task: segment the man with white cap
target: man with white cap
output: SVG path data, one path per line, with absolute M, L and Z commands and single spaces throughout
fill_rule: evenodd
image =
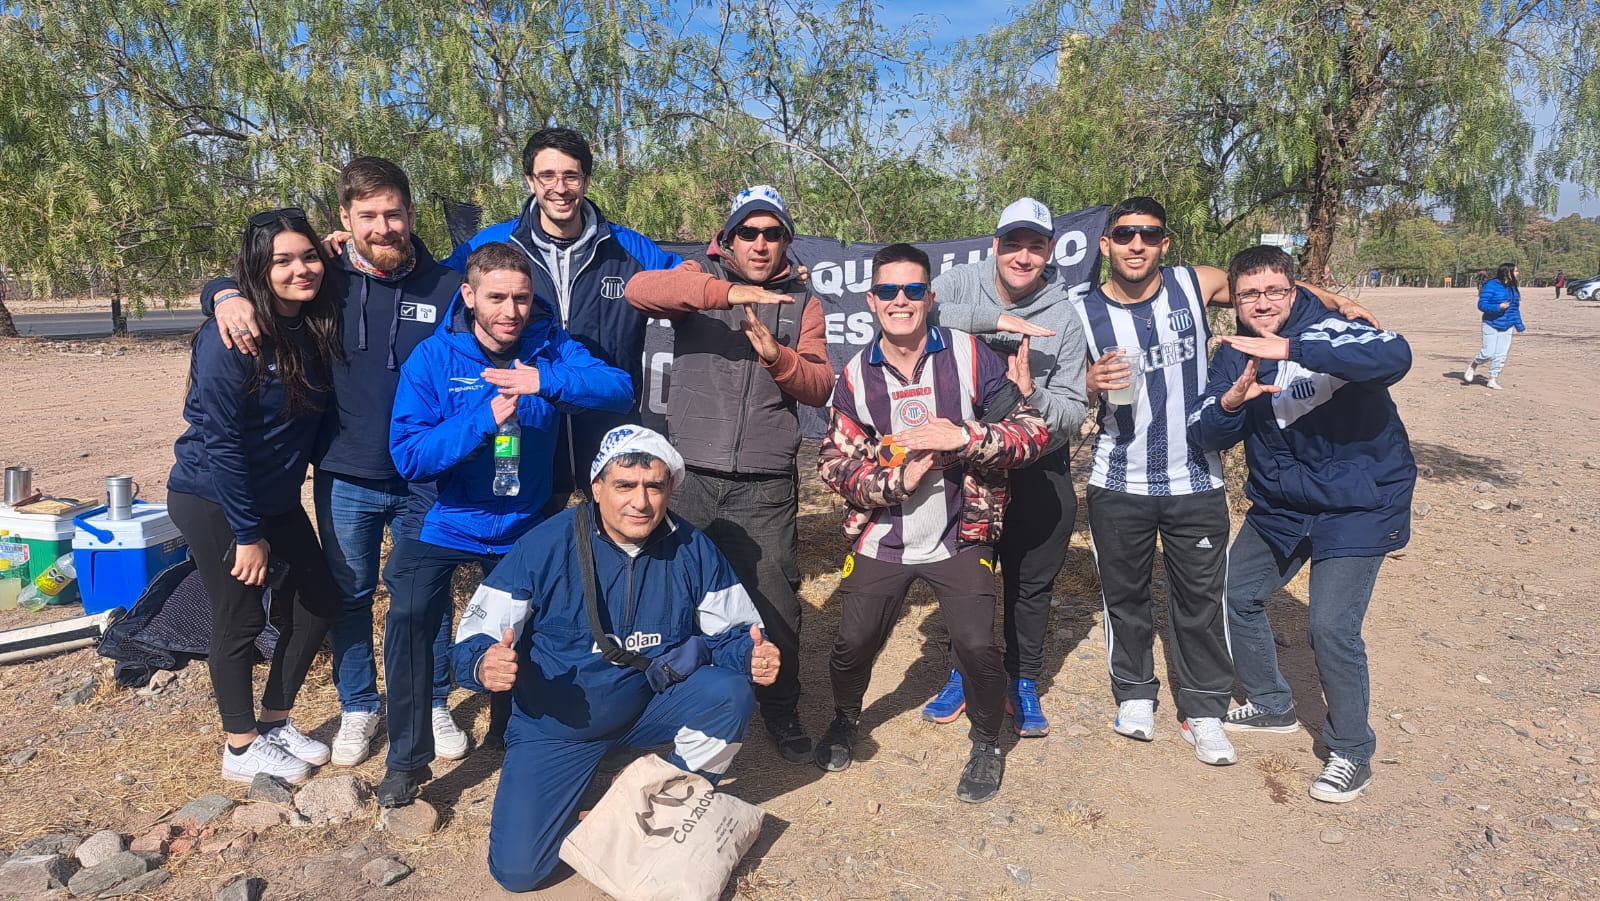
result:
M 1004 529 L 995 551 L 1002 575 L 1006 672 L 1009 678 L 1007 704 L 1017 735 L 1042 738 L 1050 731 L 1035 686 L 1041 675 L 1053 584 L 1062 567 L 1076 520 L 1077 500 L 1070 471 L 1071 439 L 1077 435 L 1086 413 L 1085 376 L 1085 337 L 1071 300 L 1072 288 L 1052 259 L 1054 224 L 1049 208 L 1027 196 L 1009 205 L 1000 215 L 989 259 L 948 269 L 932 282 L 938 301 L 934 314 L 940 325 L 982 335 L 984 343 L 1008 360 L 1008 373 L 1028 402 L 1044 417 L 1050 436 L 1044 454 L 1030 465 L 1010 471 L 1010 501 L 1004 513 Z M 967 701 L 961 675 L 953 666 L 947 684 L 923 709 L 923 718 L 938 723 L 950 723 L 961 715 Z
M 461 621 L 452 655 L 458 685 L 481 691 L 513 691 L 514 707 L 491 826 L 488 866 L 496 881 L 510 892 L 535 889 L 557 868 L 560 843 L 577 823 L 577 806 L 603 758 L 612 748 L 649 748 L 672 743 L 671 763 L 718 782 L 741 747 L 756 703 L 749 684 L 770 685 L 783 659 L 762 632 L 760 616 L 726 560 L 704 533 L 668 511 L 669 500 L 685 474 L 684 460 L 662 435 L 641 426 L 619 426 L 605 435 L 591 469 L 593 500 L 564 511 L 524 535 L 478 589 Z
M 797 455 L 800 443 L 799 405 L 825 406 L 834 384 L 821 301 L 810 294 L 789 253 L 795 228 L 780 194 L 768 185 L 756 185 L 736 194 L 726 224 L 702 254 L 671 270 L 640 271 L 628 281 L 625 297 L 641 313 L 673 321 L 674 355 L 668 417 L 668 436 L 687 464 L 685 480 L 673 497 L 673 511 L 706 533 L 727 558 L 751 596 L 784 660 L 774 685 L 756 690 L 764 724 L 781 757 L 793 763 L 810 762 L 814 749 L 798 717 L 801 605 L 799 600 Z

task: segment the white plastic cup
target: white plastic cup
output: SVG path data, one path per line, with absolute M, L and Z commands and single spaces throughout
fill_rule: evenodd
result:
M 1129 376 L 1129 383 L 1125 388 L 1111 389 L 1106 392 L 1106 398 L 1109 403 L 1117 405 L 1133 405 L 1137 403 L 1142 387 L 1142 350 L 1138 348 L 1116 346 L 1108 348 L 1107 353 L 1121 352 L 1121 361 L 1128 363 L 1131 369 Z

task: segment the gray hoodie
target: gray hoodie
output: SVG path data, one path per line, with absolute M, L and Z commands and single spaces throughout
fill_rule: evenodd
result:
M 983 341 L 1002 355 L 1015 354 L 1021 336 L 995 332 L 1000 315 L 1007 312 L 1056 332 L 1053 337 L 1030 339 L 1030 368 L 1036 387 L 1027 400 L 1042 413 L 1050 432 L 1046 454 L 1065 446 L 1078 432 L 1087 410 L 1085 383 L 1087 349 L 1081 322 L 1070 300 L 1072 286 L 1063 284 L 1058 266 L 1046 266 L 1043 287 L 1014 306 L 1006 306 L 997 287 L 997 262 L 992 258 L 951 268 L 935 278 L 932 286 L 936 294 L 934 317 L 937 324 L 984 336 Z

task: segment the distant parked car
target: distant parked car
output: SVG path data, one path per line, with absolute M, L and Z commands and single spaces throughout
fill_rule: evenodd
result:
M 1567 289 L 1569 295 L 1579 300 L 1585 300 L 1600 299 L 1600 274 L 1586 279 L 1568 282 Z

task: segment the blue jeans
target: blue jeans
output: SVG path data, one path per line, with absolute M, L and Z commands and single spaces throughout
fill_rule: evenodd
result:
M 377 689 L 372 596 L 377 585 L 384 530 L 406 511 L 409 490 L 404 479 L 370 480 L 340 476 L 317 469 L 314 475 L 314 507 L 325 558 L 341 598 L 341 607 L 329 632 L 335 683 L 343 712 L 377 712 L 381 706 Z M 433 706 L 445 707 L 451 684 L 445 660 L 451 640 L 450 617 L 442 618 L 436 637 Z
M 1370 761 L 1376 750 L 1376 737 L 1369 723 L 1370 684 L 1362 626 L 1383 555 L 1368 557 L 1334 557 L 1311 562 L 1308 635 L 1328 710 L 1321 738 L 1328 750 L 1353 761 Z M 1267 712 L 1283 713 L 1295 706 L 1291 690 L 1279 670 L 1272 629 L 1265 610 L 1265 600 L 1288 583 L 1311 556 L 1309 541 L 1303 541 L 1288 558 L 1279 555 L 1260 535 L 1247 518 L 1230 550 L 1227 597 L 1234 666 L 1247 699 Z
M 1504 366 L 1512 341 L 1513 329 L 1498 330 L 1485 322 L 1482 327 L 1482 346 L 1472 364 L 1474 368 L 1490 362 L 1489 378 L 1496 378 Z

